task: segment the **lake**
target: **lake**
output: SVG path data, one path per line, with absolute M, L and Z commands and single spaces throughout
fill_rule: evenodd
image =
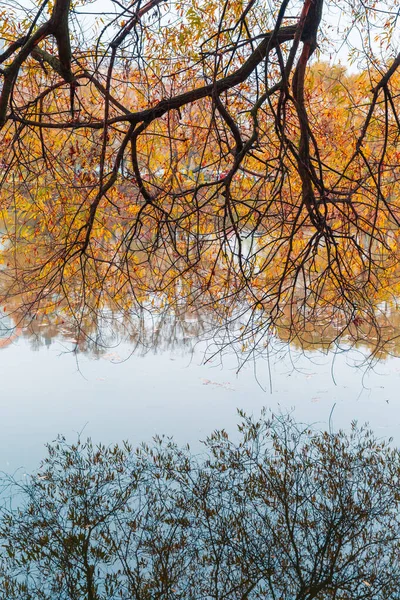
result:
M 237 357 L 232 353 L 204 364 L 206 342 L 195 343 L 195 337 L 171 345 L 165 340 L 144 354 L 143 348 L 132 355 L 133 344 L 123 343 L 100 352 L 74 352 L 74 340 L 53 330 L 51 337 L 22 331 L 11 340 L 4 338 L 0 354 L 1 391 L 0 398 L 0 469 L 9 473 L 19 469 L 21 474 L 35 469 L 45 454 L 44 445 L 63 433 L 71 443 L 79 433 L 107 444 L 127 439 L 135 445 L 150 440 L 156 434 L 172 435 L 179 444 L 189 443 L 194 452 L 201 452 L 201 441 L 216 428 L 225 428 L 230 434 L 235 435 L 238 407 L 257 416 L 264 405 L 274 411 L 293 411 L 297 420 L 319 424 L 323 427 L 348 428 L 352 420 L 368 421 L 378 436 L 393 436 L 400 444 L 400 359 L 389 357 L 367 370 L 359 365 L 363 357 L 362 352 L 354 350 L 337 354 L 314 351 L 302 353 L 282 343 L 272 352 L 269 361 L 264 356 L 248 363 L 237 373 Z

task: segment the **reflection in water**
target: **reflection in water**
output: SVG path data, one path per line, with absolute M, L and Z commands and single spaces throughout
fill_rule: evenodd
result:
M 307 225 L 285 233 L 287 215 L 277 217 L 274 227 L 252 222 L 251 211 L 240 227 L 229 228 L 217 217 L 197 232 L 176 230 L 172 239 L 155 230 L 152 218 L 144 219 L 121 264 L 103 262 L 97 256 L 94 263 L 78 257 L 66 263 L 62 254 L 49 260 L 48 235 L 32 250 L 32 241 L 40 224 L 27 221 L 19 228 L 17 238 L 7 229 L 3 235 L 2 262 L 0 293 L 6 318 L 2 326 L 3 344 L 7 344 L 7 333 L 29 337 L 33 347 L 50 344 L 56 337 L 75 342 L 76 351 L 98 355 L 126 340 L 137 353 L 179 347 L 187 351 L 194 340 L 210 340 L 209 354 L 228 351 L 236 352 L 240 364 L 258 355 L 271 352 L 271 341 L 291 344 L 301 350 L 329 349 L 352 346 L 364 348 L 367 357 L 380 358 L 399 352 L 399 323 L 397 299 L 400 277 L 400 263 L 397 259 L 397 239 L 390 222 L 383 226 L 379 240 L 370 240 L 366 234 L 355 242 L 353 238 L 342 240 L 344 246 L 334 260 L 331 255 L 332 248 Z M 109 254 L 114 243 L 120 249 L 122 229 L 117 236 L 110 223 L 110 232 L 104 252 Z M 368 247 L 369 267 L 358 253 Z M 331 227 L 336 222 L 332 212 Z
M 263 405 L 290 411 L 295 405 L 298 420 L 327 423 L 333 408 L 335 425 L 347 427 L 352 418 L 371 422 L 379 434 L 397 436 L 400 429 L 400 412 L 397 404 L 400 368 L 397 360 L 383 361 L 363 379 L 363 370 L 354 369 L 374 347 L 375 341 L 366 339 L 369 331 L 365 323 L 353 324 L 354 338 L 361 330 L 359 351 L 340 353 L 341 347 L 348 350 L 350 344 L 344 336 L 338 341 L 335 354 L 327 352 L 337 331 L 336 325 L 326 315 L 323 329 L 310 319 L 303 326 L 303 337 L 296 338 L 290 311 L 281 311 L 279 326 L 269 327 L 262 307 L 253 310 L 244 296 L 241 304 L 228 306 L 225 314 L 200 298 L 198 304 L 188 305 L 179 294 L 185 282 L 176 283 L 175 303 L 163 304 L 156 295 L 142 311 L 122 313 L 114 307 L 95 312 L 88 310 L 76 320 L 60 306 L 47 314 L 22 311 L 16 304 L 8 303 L 2 318 L 0 365 L 2 388 L 0 400 L 0 468 L 7 471 L 25 465 L 30 471 L 43 455 L 43 444 L 62 432 L 70 436 L 83 429 L 98 441 L 111 442 L 128 438 L 136 443 L 157 433 L 173 434 L 180 443 L 190 442 L 197 450 L 207 433 L 217 427 L 235 431 L 237 406 L 257 415 Z M 379 323 L 385 326 L 388 338 L 396 336 L 400 327 L 399 313 L 388 305 L 380 305 Z M 251 345 L 255 338 L 245 337 L 251 325 L 266 334 L 253 352 Z M 392 347 L 387 343 L 385 349 L 398 354 L 396 338 Z M 223 368 L 218 350 L 232 350 L 223 355 Z M 228 324 L 224 318 L 228 311 L 233 316 Z
M 199 298 L 197 305 L 188 305 L 178 297 L 175 304 L 158 306 L 154 299 L 149 305 L 133 313 L 104 308 L 96 312 L 88 310 L 72 318 L 59 307 L 51 313 L 44 314 L 40 312 L 29 314 L 9 303 L 0 319 L 0 348 L 6 347 L 19 337 L 27 339 L 33 351 L 61 340 L 76 351 L 98 358 L 122 343 L 128 343 L 135 354 L 143 355 L 150 351 L 154 353 L 179 350 L 183 353 L 190 353 L 197 342 L 206 342 L 205 359 L 220 353 L 232 352 L 236 354 L 239 365 L 258 356 L 266 356 L 277 349 L 281 350 L 288 345 L 300 351 L 327 351 L 354 347 L 360 349 L 369 359 L 383 359 L 391 355 L 400 356 L 400 313 L 397 303 L 385 301 L 380 304 L 370 319 L 356 315 L 347 326 L 336 311 L 327 306 L 316 313 L 299 300 L 285 307 L 273 324 L 262 306 L 251 307 L 245 300 L 238 305 L 231 304 L 217 310 L 214 306 L 204 305 Z
M 5 348 L 11 344 L 15 340 L 20 336 L 23 331 L 21 327 L 16 326 L 10 316 L 4 314 L 0 320 L 0 348 Z
M 128 444 L 96 447 L 91 441 L 69 444 L 62 438 L 50 445 L 42 467 L 22 484 L 16 485 L 12 478 L 0 479 L 0 486 L 20 501 L 20 511 L 5 506 L 0 516 L 1 588 L 7 590 L 7 600 L 35 599 L 48 600 L 116 600 L 121 598 L 190 600 L 228 598 L 239 600 L 334 598 L 371 600 L 399 598 L 400 502 L 395 485 L 400 467 L 399 452 L 377 440 L 365 429 L 353 427 L 351 434 L 321 432 L 299 426 L 288 417 L 264 418 L 257 420 L 243 418 L 240 440 L 236 443 L 222 430 L 209 437 L 201 457 L 162 438 L 135 450 Z
M 14 247 L 10 235 L 4 233 L 3 261 L 13 255 L 13 263 L 7 262 L 1 270 L 0 290 L 4 303 L 0 320 L 0 347 L 5 347 L 19 336 L 29 339 L 32 349 L 51 345 L 56 338 L 74 345 L 75 351 L 99 357 L 122 342 L 130 344 L 132 351 L 141 354 L 179 348 L 183 352 L 190 352 L 197 341 L 208 341 L 206 359 L 219 353 L 235 352 L 239 365 L 260 355 L 269 355 L 276 346 L 280 349 L 288 344 L 301 351 L 308 351 L 355 347 L 360 349 L 372 360 L 400 354 L 400 317 L 397 300 L 400 277 L 400 261 L 396 261 L 397 241 L 391 236 L 384 254 L 376 240 L 370 250 L 374 256 L 368 275 L 352 257 L 349 263 L 356 279 L 347 281 L 354 293 L 351 300 L 342 281 L 336 281 L 326 256 L 327 248 L 321 239 L 319 251 L 299 270 L 298 266 L 281 267 L 289 240 L 257 227 L 194 235 L 190 233 L 178 236 L 181 254 L 167 240 L 160 249 L 149 224 L 142 226 L 140 238 L 133 243 L 129 276 L 123 275 L 116 294 L 115 271 L 109 270 L 100 282 L 79 268 L 69 273 L 68 286 L 60 288 L 59 283 L 42 288 L 41 278 L 46 267 L 30 267 L 29 245 Z M 298 232 L 297 249 L 300 257 L 316 234 L 307 227 Z M 186 270 L 183 265 L 185 256 L 188 261 L 196 260 Z M 35 260 L 46 260 L 37 248 Z M 366 236 L 356 243 L 369 245 Z M 172 256 L 175 267 L 168 266 Z
M 150 351 L 154 353 L 177 350 L 190 353 L 195 343 L 206 336 L 210 326 L 204 314 L 192 311 L 188 314 L 182 314 L 171 311 L 164 310 L 155 315 L 144 311 L 139 315 L 127 315 L 123 316 L 103 310 L 93 321 L 85 321 L 85 327 L 58 314 L 47 315 L 37 314 L 29 318 L 20 318 L 18 311 L 3 315 L 0 320 L 0 348 L 6 347 L 19 337 L 28 340 L 33 351 L 43 346 L 49 347 L 55 342 L 64 342 L 76 352 L 99 358 L 123 342 L 129 344 L 133 352 L 143 355 Z

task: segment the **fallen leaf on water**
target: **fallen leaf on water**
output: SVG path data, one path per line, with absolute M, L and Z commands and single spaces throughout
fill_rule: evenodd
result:
M 114 352 L 110 352 L 105 354 L 102 356 L 103 359 L 120 361 L 122 360 L 118 353 Z
M 203 379 L 203 385 L 212 385 L 233 391 L 235 391 L 234 390 L 233 386 L 232 388 L 230 382 L 223 382 L 221 383 L 212 381 L 208 379 Z

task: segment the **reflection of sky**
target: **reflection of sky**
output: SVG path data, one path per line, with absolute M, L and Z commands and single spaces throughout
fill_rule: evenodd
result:
M 173 435 L 179 444 L 189 443 L 196 452 L 202 448 L 198 441 L 217 428 L 224 428 L 230 433 L 235 431 L 237 407 L 258 416 L 262 406 L 284 410 L 295 407 L 295 416 L 300 421 L 328 423 L 333 405 L 332 423 L 334 427 L 348 427 L 352 419 L 370 422 L 377 436 L 392 436 L 400 443 L 400 359 L 391 359 L 382 363 L 364 377 L 364 390 L 362 386 L 363 371 L 352 366 L 348 355 L 337 356 L 334 365 L 335 384 L 331 374 L 332 357 L 315 353 L 312 360 L 300 357 L 296 362 L 294 371 L 288 353 L 271 358 L 272 395 L 269 390 L 268 363 L 261 359 L 257 364 L 257 379 L 269 391 L 264 391 L 256 381 L 252 364 L 235 376 L 236 358 L 224 358 L 224 366 L 201 365 L 202 353 L 201 348 L 192 358 L 169 352 L 138 357 L 134 356 L 119 364 L 112 362 L 129 354 L 129 347 L 121 346 L 97 361 L 81 355 L 77 364 L 74 354 L 64 353 L 65 347 L 58 343 L 32 351 L 27 341 L 21 338 L 0 351 L 1 392 L 0 397 L 0 470 L 12 471 L 21 466 L 28 470 L 34 469 L 45 454 L 44 444 L 62 432 L 70 442 L 76 440 L 76 433 L 84 428 L 84 437 L 91 435 L 95 441 L 110 443 L 127 439 L 135 445 L 143 441 L 149 441 L 155 433 Z

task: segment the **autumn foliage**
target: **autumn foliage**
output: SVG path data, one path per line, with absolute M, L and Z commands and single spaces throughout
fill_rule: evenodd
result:
M 324 0 L 273 3 L 211 0 L 183 2 L 109 3 L 113 11 L 84 19 L 90 4 L 58 0 L 28 9 L 22 20 L 18 7 L 2 16 L 0 36 L 3 40 L 0 111 L 0 203 L 2 214 L 2 303 L 16 314 L 16 321 L 46 312 L 55 320 L 73 318 L 82 333 L 106 311 L 121 316 L 144 310 L 202 310 L 211 316 L 215 327 L 229 329 L 228 343 L 238 339 L 244 350 L 264 347 L 271 332 L 305 346 L 312 343 L 311 330 L 317 330 L 328 345 L 342 338 L 352 343 L 367 341 L 375 352 L 396 335 L 381 307 L 397 310 L 400 206 L 399 83 L 395 2 L 383 14 L 362 2 L 342 5 L 347 25 L 340 31 Z M 335 49 L 331 36 L 350 41 L 356 24 L 362 37 L 362 46 L 349 52 L 355 62 L 351 70 L 327 62 L 327 54 Z

